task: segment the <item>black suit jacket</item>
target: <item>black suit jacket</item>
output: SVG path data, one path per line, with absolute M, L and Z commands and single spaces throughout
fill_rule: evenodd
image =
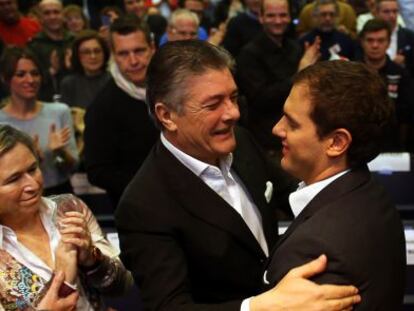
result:
M 398 52 L 402 52 L 405 58 L 405 68 L 410 72 L 410 76 L 414 78 L 414 32 L 409 29 L 401 27 L 399 27 L 397 34 L 397 46 Z
M 406 261 L 404 236 L 403 227 L 397 211 L 382 187 L 373 180 L 366 166 L 354 170 L 340 177 L 325 188 L 310 202 L 289 227 L 285 234 L 281 237 L 272 253 L 266 275 L 271 285 L 275 284 L 292 268 L 314 259 L 324 252 L 328 258 L 328 266 L 325 272 L 312 279 L 318 283 L 352 284 L 359 288 L 363 300 L 354 310 L 400 310 L 403 299 Z
M 154 148 L 124 193 L 116 213 L 116 222 L 121 244 L 122 260 L 131 271 L 141 290 L 145 310 L 239 310 L 242 299 L 257 294 L 261 286 L 262 273 L 266 257 L 256 240 L 239 214 L 201 180 L 182 164 L 159 142 Z M 277 227 L 273 206 L 288 201 L 281 199 L 290 184 L 284 182 L 283 174 L 277 177 L 278 183 L 273 180 L 273 184 L 278 193 L 274 193 L 271 201 L 267 204 L 264 194 L 267 182 L 272 178 L 262 156 L 249 136 L 239 130 L 237 132 L 237 148 L 234 154 L 233 168 L 243 182 L 261 213 L 264 231 L 270 249 L 277 239 Z

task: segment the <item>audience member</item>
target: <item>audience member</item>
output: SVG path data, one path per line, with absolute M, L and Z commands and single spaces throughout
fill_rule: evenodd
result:
M 388 23 L 380 19 L 372 19 L 366 23 L 360 34 L 360 41 L 362 49 L 362 55 L 361 60 L 369 67 L 375 71 L 378 72 L 387 87 L 388 94 L 390 99 L 395 105 L 396 118 L 395 123 L 389 130 L 383 151 L 407 151 L 411 149 L 409 145 L 409 135 L 412 125 L 411 115 L 414 108 L 414 103 L 412 95 L 412 80 L 408 72 L 403 68 L 392 61 L 386 53 L 390 43 L 391 29 Z
M 84 14 L 81 7 L 76 5 L 69 5 L 65 7 L 64 6 L 63 12 L 64 20 L 64 24 L 67 30 L 71 32 L 71 33 L 75 35 L 84 30 L 89 28 L 89 24 L 88 20 Z
M 129 17 L 116 19 L 110 28 L 111 50 L 114 62 L 111 66 L 112 78 L 103 88 L 92 104 L 88 107 L 85 119 L 85 164 L 89 181 L 94 184 L 106 190 L 115 208 L 122 193 L 141 165 L 158 136 L 158 132 L 150 120 L 145 102 L 145 82 L 147 67 L 154 51 L 154 47 L 149 32 Z
M 192 12 L 186 9 L 176 9 L 172 14 L 168 22 L 167 30 L 165 34 L 160 38 L 159 46 L 161 46 L 167 42 L 172 41 L 194 39 L 207 40 L 207 34 L 200 32 L 198 16 Z
M 397 0 L 377 0 L 377 17 L 383 19 L 391 25 L 392 31 L 390 45 L 387 51 L 387 53 L 394 62 L 406 68 L 410 73 L 413 78 L 414 76 L 414 32 L 406 28 L 398 26 L 397 17 L 399 14 L 399 8 Z
M 376 14 L 376 0 L 365 0 L 366 5 L 369 10 L 368 12 L 358 15 L 357 20 L 357 33 L 359 34 L 366 22 L 374 18 Z M 405 27 L 405 23 L 403 19 L 400 14 L 399 14 L 397 18 L 397 22 L 399 26 L 404 27 Z
M 147 101 L 151 115 L 162 131 L 161 138 L 151 152 L 124 194 L 116 212 L 116 223 L 120 238 L 123 263 L 130 269 L 141 291 L 145 310 L 247 310 L 250 299 L 242 299 L 259 293 L 262 280 L 263 264 L 277 239 L 277 223 L 274 209 L 287 207 L 286 195 L 290 188 L 290 180 L 279 171 L 272 173 L 255 143 L 247 131 L 236 127 L 239 114 L 237 103 L 237 88 L 230 71 L 233 63 L 231 57 L 225 50 L 200 40 L 185 40 L 166 43 L 154 56 L 148 69 L 147 86 Z M 335 310 L 346 309 L 358 299 L 352 286 L 323 288 L 303 279 L 323 270 L 324 260 L 318 260 L 293 272 L 275 288 L 255 299 L 256 307 L 250 310 L 276 310 L 275 305 L 279 304 L 288 310 Z M 290 288 L 302 288 L 291 296 Z
M 141 21 L 147 23 L 150 31 L 153 35 L 157 46 L 160 41 L 161 36 L 165 33 L 167 25 L 167 20 L 158 12 L 153 13 L 149 15 L 148 9 L 145 5 L 145 0 L 123 0 L 125 12 L 128 14 L 133 14 L 140 18 Z
M 323 252 L 329 259 L 327 269 L 311 279 L 317 283 L 354 284 L 358 287 L 362 302 L 354 306 L 353 310 L 401 310 L 404 295 L 406 259 L 404 229 L 397 210 L 383 187 L 377 183 L 368 170 L 367 163 L 379 154 L 384 132 L 392 117 L 393 108 L 389 101 L 386 88 L 378 75 L 359 63 L 340 61 L 318 63 L 301 71 L 294 79 L 292 90 L 284 106 L 284 117 L 274 126 L 273 133 L 282 139 L 283 147 L 282 167 L 301 181 L 297 190 L 288 197 L 295 219 L 290 225 L 273 250 L 264 278 L 271 287 L 281 280 L 289 270 L 308 261 Z
M 22 16 L 18 10 L 17 0 L 0 0 L 0 39 L 7 45 L 12 45 L 21 47 L 25 46 L 28 41 L 35 35 L 40 31 L 40 25 L 36 20 Z
M 235 57 L 237 57 L 242 48 L 256 36 L 260 32 L 262 28 L 261 24 L 259 20 L 260 10 L 261 3 L 260 0 L 246 0 L 245 3 L 246 7 L 245 11 L 237 15 L 229 20 L 226 33 L 223 40 L 223 46 Z
M 356 32 L 356 14 L 353 8 L 344 0 L 339 0 L 338 5 L 339 11 L 337 21 L 337 29 L 351 36 L 355 36 Z M 312 16 L 314 10 L 315 0 L 303 7 L 300 13 L 299 18 L 299 23 L 297 26 L 296 30 L 299 35 L 302 35 L 307 32 L 312 30 L 315 26 Z
M 313 13 L 315 28 L 301 37 L 300 41 L 304 46 L 305 42 L 313 43 L 317 37 L 320 39 L 320 44 L 321 60 L 348 59 L 353 59 L 354 57 L 355 43 L 350 36 L 336 29 L 336 19 L 338 15 L 339 8 L 336 0 L 315 0 L 313 8 Z
M 1 125 L 0 130 L 0 201 L 2 202 L 0 212 L 1 245 L 0 250 L 0 309 L 8 310 L 104 310 L 102 294 L 119 295 L 125 293 L 132 285 L 132 276 L 123 266 L 118 257 L 118 252 L 109 243 L 92 213 L 84 203 L 72 195 L 63 195 L 48 197 L 42 197 L 43 180 L 39 166 L 36 147 L 29 136 L 7 125 Z M 62 272 L 66 282 L 62 284 Z
M 246 96 L 248 105 L 248 126 L 260 144 L 272 156 L 276 156 L 281 144 L 271 134 L 271 130 L 274 124 L 274 120 L 281 116 L 283 104 L 289 93 L 291 86 L 291 77 L 299 70 L 317 61 L 319 57 L 319 38 L 311 45 L 306 45 L 305 52 L 302 57 L 302 51 L 296 40 L 291 39 L 285 35 L 291 21 L 288 0 L 264 0 L 260 20 L 264 28 L 257 37 L 243 48 L 237 60 L 237 75 L 238 85 L 242 94 Z
M 35 36 L 29 44 L 29 47 L 36 56 L 39 61 L 41 70 L 42 70 L 44 79 L 39 95 L 40 100 L 50 101 L 54 99 L 54 95 L 59 94 L 58 86 L 61 80 L 66 73 L 65 67 L 65 54 L 73 40 L 74 36 L 64 29 L 63 10 L 62 3 L 58 0 L 42 0 L 39 4 L 39 9 L 40 19 L 42 27 L 42 31 Z
M 74 73 L 65 77 L 62 81 L 61 88 L 62 101 L 72 107 L 79 107 L 85 109 L 92 103 L 102 88 L 110 80 L 110 74 L 106 71 L 110 53 L 105 41 L 94 30 L 85 30 L 78 34 L 73 43 L 71 57 L 71 68 Z
M 66 193 L 72 191 L 69 179 L 69 174 L 75 167 L 78 159 L 78 155 L 75 142 L 71 117 L 69 108 L 65 105 L 60 103 L 47 103 L 37 100 L 37 96 L 41 82 L 41 75 L 40 68 L 33 55 L 28 51 L 16 47 L 5 50 L 0 65 L 2 78 L 10 89 L 10 96 L 0 111 L 0 123 L 11 125 L 31 135 L 34 139 L 39 153 L 40 165 L 44 178 L 46 194 Z
M 183 0 L 183 8 L 189 10 L 197 15 L 200 23 L 200 26 L 208 35 L 213 25 L 213 23 L 209 16 L 207 15 L 206 10 L 206 6 L 208 3 L 208 1 L 202 0 Z

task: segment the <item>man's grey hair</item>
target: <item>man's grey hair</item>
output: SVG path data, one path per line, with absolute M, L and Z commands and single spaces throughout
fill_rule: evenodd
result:
M 185 40 L 169 42 L 164 45 L 154 54 L 147 70 L 147 83 L 146 100 L 150 114 L 158 128 L 162 129 L 162 126 L 155 114 L 155 104 L 162 103 L 172 110 L 178 113 L 183 113 L 183 107 L 188 97 L 188 86 L 191 85 L 191 77 L 199 76 L 210 70 L 223 70 L 227 69 L 232 71 L 234 67 L 234 60 L 230 54 L 224 49 L 216 46 L 204 41 L 196 40 Z
M 194 13 L 187 9 L 176 9 L 172 14 L 169 20 L 168 24 L 172 27 L 176 26 L 177 21 L 183 19 L 187 20 L 191 20 L 195 23 L 196 27 L 198 27 L 200 23 L 200 21 L 197 15 L 197 14 Z

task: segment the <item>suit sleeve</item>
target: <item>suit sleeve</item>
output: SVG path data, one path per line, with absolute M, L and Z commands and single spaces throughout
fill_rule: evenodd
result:
M 192 292 L 187 261 L 187 255 L 179 244 L 180 239 L 180 232 L 169 223 L 168 215 L 162 212 L 157 213 L 155 218 L 153 208 L 157 204 L 147 204 L 139 200 L 124 195 L 118 208 L 116 218 L 122 252 L 121 258 L 126 266 L 132 273 L 135 281 L 140 289 L 145 310 L 172 311 L 240 311 L 242 300 L 236 300 L 215 304 L 201 304 L 195 303 Z

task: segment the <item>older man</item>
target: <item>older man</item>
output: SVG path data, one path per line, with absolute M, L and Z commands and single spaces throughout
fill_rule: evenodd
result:
M 315 23 L 315 28 L 305 34 L 300 38 L 300 42 L 305 46 L 305 42 L 309 43 L 313 43 L 318 36 L 321 42 L 320 44 L 321 60 L 346 59 L 353 59 L 354 57 L 355 43 L 350 36 L 338 30 L 336 26 L 336 22 L 339 12 L 338 2 L 335 0 L 315 0 L 313 8 L 313 15 Z
M 168 41 L 195 39 L 198 37 L 199 21 L 198 16 L 194 13 L 186 9 L 178 9 L 173 12 L 170 18 L 167 29 L 167 37 Z
M 274 248 L 265 278 L 272 287 L 293 267 L 304 263 L 321 253 L 326 254 L 330 260 L 326 271 L 312 278 L 316 283 L 354 284 L 359 288 L 362 298 L 361 303 L 355 306 L 354 310 L 400 310 L 403 301 L 406 265 L 404 232 L 398 212 L 385 191 L 371 176 L 366 164 L 379 154 L 384 131 L 392 116 L 393 108 L 381 78 L 362 64 L 352 62 L 333 61 L 318 63 L 302 71 L 295 77 L 293 87 L 284 107 L 284 117 L 274 126 L 273 133 L 282 139 L 283 149 L 282 167 L 301 181 L 297 190 L 288 197 L 295 219 Z
M 285 197 L 290 188 L 290 182 L 279 171 L 272 174 L 257 146 L 246 131 L 236 127 L 239 114 L 237 103 L 238 92 L 231 73 L 232 61 L 228 53 L 203 41 L 187 40 L 167 43 L 154 55 L 148 70 L 148 86 L 147 101 L 151 115 L 162 132 L 160 140 L 152 150 L 145 162 L 126 190 L 116 213 L 116 223 L 120 238 L 123 260 L 132 273 L 141 290 L 145 310 L 240 310 L 249 307 L 250 301 L 266 310 L 282 310 L 274 305 L 281 304 L 285 309 L 306 310 L 343 310 L 359 299 L 352 286 L 321 288 L 304 279 L 322 270 L 324 265 L 323 258 L 290 274 L 278 288 L 250 300 L 242 300 L 260 292 L 263 264 L 277 237 L 275 209 L 286 207 Z M 293 288 L 299 292 L 290 299 Z M 333 299 L 327 302 L 322 297 Z M 254 307 L 252 311 L 264 309 Z
M 144 160 L 158 136 L 158 132 L 148 116 L 147 109 L 144 101 L 145 97 L 145 82 L 147 67 L 154 51 L 154 47 L 148 30 L 139 24 L 134 17 L 119 18 L 111 25 L 110 34 L 111 50 L 114 62 L 111 66 L 112 79 L 105 85 L 102 91 L 88 108 L 85 118 L 85 132 L 84 136 L 85 144 L 85 162 L 87 174 L 90 182 L 106 190 L 114 206 L 116 206 L 122 193 Z

